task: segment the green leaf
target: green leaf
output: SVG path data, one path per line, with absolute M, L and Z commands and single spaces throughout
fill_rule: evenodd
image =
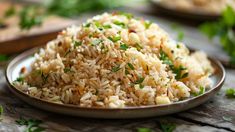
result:
M 120 70 L 121 69 L 119 65 L 114 67 L 110 70 L 113 72 L 116 72 Z
M 134 70 L 134 66 L 130 63 L 127 63 L 128 67 L 132 70 Z
M 171 123 L 166 123 L 160 122 L 160 127 L 163 132 L 173 132 L 173 131 L 176 127 L 176 125 Z
M 137 128 L 137 132 L 151 132 L 153 131 L 149 128 Z
M 235 88 L 230 88 L 226 90 L 226 96 L 229 98 L 235 98 Z
M 9 60 L 9 57 L 6 55 L 0 54 L 0 62 L 1 62 Z
M 235 12 L 231 6 L 227 6 L 227 7 L 222 13 L 222 15 L 223 19 L 222 19 L 225 24 L 231 27 L 234 26 L 235 26 Z
M 145 29 L 149 29 L 150 25 L 151 27 L 152 22 L 148 21 L 146 21 L 144 22 L 145 28 Z
M 143 46 L 138 43 L 137 43 L 134 45 L 139 52 L 142 48 L 143 50 Z
M 103 25 L 104 30 L 105 29 L 109 29 L 113 27 L 112 26 L 108 24 L 109 25 Z
M 24 77 L 21 76 L 19 77 L 14 81 L 20 82 L 24 82 Z
M 146 78 L 142 77 L 140 77 L 133 83 L 136 84 L 141 84 L 144 80 Z
M 42 24 L 44 17 L 44 15 L 39 11 L 37 7 L 33 6 L 29 6 L 22 9 L 24 10 L 21 10 L 20 15 L 20 20 L 19 25 L 22 30 L 28 30 L 35 26 L 40 26 Z
M 126 28 L 126 24 L 122 22 L 118 21 L 116 21 L 112 22 L 116 25 L 117 25 L 123 28 Z
M 123 50 L 127 50 L 129 48 L 128 45 L 123 43 L 123 44 L 120 45 L 120 49 Z
M 184 38 L 184 32 L 180 30 L 179 32 L 178 30 L 177 39 L 178 41 L 182 41 Z
M 43 122 L 41 120 L 33 119 L 28 119 L 28 120 L 21 117 L 20 118 L 20 119 L 15 121 L 17 124 L 22 126 L 23 125 L 27 126 L 26 130 L 24 131 L 27 132 L 43 132 L 45 129 L 41 127 L 38 126 Z
M 6 18 L 13 16 L 16 12 L 16 10 L 14 6 L 13 5 L 11 6 L 5 11 L 4 16 Z
M 66 67 L 65 66 L 64 71 L 65 73 L 72 72 L 71 69 L 72 68 Z
M 201 95 L 205 93 L 205 87 L 200 86 L 200 91 L 197 93 L 192 93 L 193 96 L 197 96 Z
M 82 45 L 82 43 L 83 42 L 79 41 L 74 40 L 73 43 L 75 48 L 76 47 L 77 47 Z
M 109 37 L 107 38 L 113 42 L 116 42 L 120 40 L 121 40 L 121 36 L 115 36 L 113 37 Z

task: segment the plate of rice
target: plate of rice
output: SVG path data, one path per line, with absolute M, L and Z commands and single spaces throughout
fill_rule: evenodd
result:
M 235 9 L 235 1 L 233 0 L 174 0 L 176 1 L 168 0 L 151 0 L 150 2 L 159 9 L 161 9 L 158 11 L 161 11 L 170 15 L 173 15 L 181 17 L 196 19 L 205 20 L 215 19 L 221 16 L 221 15 L 223 11 L 228 5 L 232 8 Z
M 19 55 L 10 62 L 6 70 L 6 79 L 9 85 L 9 89 L 18 97 L 24 101 L 38 108 L 53 112 L 77 116 L 101 118 L 134 118 L 158 116 L 179 112 L 196 106 L 206 101 L 210 98 L 221 88 L 225 78 L 225 72 L 223 67 L 220 62 L 208 57 L 204 52 L 198 51 L 191 53 L 183 43 L 172 40 L 168 34 L 160 27 L 156 24 L 142 18 L 136 18 L 131 14 L 119 12 L 113 13 L 105 13 L 96 16 L 88 20 L 79 26 L 72 26 L 60 32 L 55 39 L 47 43 L 44 47 L 34 48 Z

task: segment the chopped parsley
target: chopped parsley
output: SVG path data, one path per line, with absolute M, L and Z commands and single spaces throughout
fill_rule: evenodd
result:
M 18 125 L 22 126 L 24 126 L 22 125 L 27 126 L 25 132 L 41 132 L 45 131 L 45 129 L 39 126 L 42 122 L 41 120 L 33 119 L 28 119 L 28 120 L 21 117 L 20 119 L 15 121 Z
M 128 67 L 132 70 L 134 70 L 134 66 L 130 63 L 127 63 Z
M 37 70 L 33 73 L 36 73 L 34 74 L 40 76 L 42 80 L 44 83 L 48 81 L 47 80 L 49 76 L 49 74 L 42 73 L 44 72 L 41 70 Z
M 9 60 L 9 57 L 6 55 L 0 54 L 0 62 Z
M 83 25 L 83 26 L 87 28 L 91 26 L 91 23 L 87 23 Z
M 65 73 L 72 72 L 71 68 L 67 67 L 65 67 L 64 70 Z
M 163 132 L 173 132 L 176 127 L 176 125 L 171 123 L 166 123 L 160 122 L 160 127 Z
M 104 30 L 105 29 L 109 29 L 113 27 L 112 26 L 108 24 L 109 25 L 103 25 Z
M 15 81 L 23 83 L 24 81 L 24 77 L 20 76 L 21 77 L 18 77 Z
M 133 83 L 136 84 L 141 84 L 144 80 L 146 78 L 142 77 L 140 77 Z
M 33 27 L 36 26 L 40 26 L 42 23 L 44 19 L 44 16 L 37 7 L 33 6 L 27 6 L 29 7 L 25 7 L 22 11 L 21 9 L 20 16 L 19 15 L 20 19 L 19 25 L 22 30 L 28 30 Z
M 67 50 L 64 56 L 65 58 L 70 52 L 71 54 L 71 52 L 70 48 L 69 50 Z
M 235 98 L 235 88 L 230 88 L 226 90 L 226 96 L 229 98 Z
M 103 41 L 99 39 L 96 39 L 92 41 L 91 44 L 93 46 L 95 46 L 101 43 Z
M 188 77 L 188 72 L 183 73 L 185 72 L 182 71 L 188 70 L 186 68 L 180 65 L 179 67 L 173 67 L 171 68 L 174 74 L 175 72 L 176 76 L 174 77 L 178 80 Z
M 161 61 L 162 59 L 163 63 L 163 64 L 167 64 L 174 74 L 176 74 L 175 78 L 177 79 L 175 80 L 178 80 L 188 77 L 188 72 L 185 72 L 185 70 L 188 70 L 186 68 L 180 65 L 179 67 L 175 67 L 173 63 L 169 58 L 167 54 L 161 50 L 160 51 L 160 57 L 159 57 Z
M 153 131 L 149 128 L 137 128 L 137 132 L 151 132 Z
M 117 25 L 123 28 L 126 28 L 126 24 L 122 22 L 118 21 L 116 21 L 112 22 L 116 25 Z
M 14 6 L 13 5 L 5 11 L 4 16 L 6 18 L 13 16 L 16 12 L 16 10 Z
M 121 36 L 115 36 L 113 37 L 109 37 L 107 38 L 113 42 L 116 42 L 120 40 L 121 40 Z
M 200 91 L 197 93 L 192 93 L 193 96 L 197 96 L 201 95 L 205 93 L 205 88 L 201 86 L 200 87 Z
M 82 41 L 79 41 L 73 40 L 73 43 L 75 48 L 82 45 Z
M 142 45 L 141 45 L 138 43 L 136 43 L 135 46 L 138 51 L 141 51 L 139 50 L 143 49 Z
M 110 70 L 113 72 L 116 72 L 120 70 L 121 69 L 119 65 L 114 67 Z
M 124 12 L 118 12 L 119 15 L 121 15 L 125 16 L 129 19 L 133 18 L 133 14 Z
M 179 50 L 180 46 L 178 43 L 176 46 Z
M 145 29 L 149 29 L 150 25 L 151 27 L 152 22 L 148 21 L 145 21 L 144 23 Z
M 179 41 L 182 41 L 183 40 L 185 35 L 183 31 L 178 24 L 174 23 L 171 25 L 171 27 L 172 29 L 177 32 L 177 38 L 175 38 Z
M 120 45 L 120 49 L 123 50 L 127 50 L 129 48 L 127 44 L 124 43 Z

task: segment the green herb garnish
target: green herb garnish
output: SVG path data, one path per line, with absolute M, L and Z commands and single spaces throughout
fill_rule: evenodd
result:
M 14 6 L 13 5 L 5 11 L 4 16 L 6 18 L 13 16 L 16 12 L 16 10 Z
M 23 83 L 24 81 L 24 77 L 20 77 L 22 76 L 18 77 L 15 81 Z
M 130 63 L 127 63 L 128 67 L 132 70 L 134 70 L 134 66 Z
M 122 22 L 118 21 L 116 21 L 112 22 L 116 25 L 117 25 L 123 28 L 126 28 L 126 24 Z
M 104 30 L 105 29 L 109 29 L 113 27 L 110 25 L 103 25 Z
M 71 54 L 71 52 L 70 48 L 69 50 L 67 50 L 64 56 L 65 58 L 70 52 Z
M 133 83 L 136 84 L 141 84 L 144 80 L 146 78 L 142 77 L 140 77 Z
M 71 68 L 67 67 L 65 67 L 64 70 L 65 73 L 72 72 Z
M 0 54 L 0 62 L 9 60 L 9 57 L 6 55 L 4 55 Z
M 178 41 L 182 41 L 183 40 L 185 35 L 183 31 L 178 24 L 174 23 L 171 25 L 171 27 L 176 33 L 177 31 L 177 38 L 176 38 Z
M 120 49 L 123 50 L 127 50 L 129 48 L 127 44 L 124 43 L 120 45 Z
M 153 131 L 149 128 L 137 128 L 137 132 L 151 132 Z
M 115 36 L 113 37 L 109 37 L 107 38 L 113 42 L 116 42 L 120 40 L 121 40 L 121 36 Z
M 21 117 L 20 119 L 15 121 L 17 124 L 23 126 L 24 125 L 28 127 L 26 129 L 25 132 L 41 132 L 45 131 L 45 129 L 39 126 L 42 122 L 41 120 L 33 119 L 28 119 L 28 120 Z
M 148 21 L 146 21 L 144 22 L 145 28 L 145 29 L 149 29 L 150 25 L 151 27 L 152 22 Z
M 226 90 L 226 96 L 229 98 L 235 98 L 235 89 L 234 88 L 230 88 Z
M 142 48 L 143 50 L 143 46 L 138 43 L 136 43 L 135 46 L 138 51 L 140 51 Z
M 173 132 L 173 131 L 176 127 L 176 125 L 171 123 L 166 123 L 160 122 L 160 127 L 163 132 Z
M 222 16 L 218 21 L 212 22 L 206 22 L 199 26 L 200 30 L 206 35 L 207 35 L 209 39 L 218 38 L 219 38 L 221 45 L 222 46 L 224 50 L 230 57 L 230 61 L 231 63 L 235 63 L 235 25 L 235 13 L 234 9 L 230 6 L 229 6 L 222 12 Z
M 82 43 L 83 42 L 79 41 L 74 40 L 73 43 L 75 48 L 82 45 Z
M 192 93 L 193 96 L 197 96 L 201 95 L 205 93 L 205 88 L 201 86 L 200 87 L 200 91 L 197 93 Z
M 116 72 L 120 70 L 121 69 L 119 65 L 114 67 L 110 70 L 113 72 Z
M 37 8 L 33 6 L 28 6 L 30 7 L 25 7 L 22 11 L 21 9 L 20 16 L 20 20 L 19 25 L 22 30 L 28 30 L 33 27 L 36 26 L 40 26 L 42 24 L 44 17 L 45 16 L 41 14 Z
M 162 51 L 164 50 L 160 50 L 160 57 L 159 57 L 161 61 L 162 59 L 163 63 L 163 64 L 167 64 L 174 74 L 176 74 L 175 78 L 178 80 L 188 77 L 188 72 L 185 72 L 185 70 L 188 70 L 186 68 L 180 65 L 179 67 L 175 67 L 173 63 L 165 52 Z
M 133 18 L 133 14 L 119 11 L 118 14 L 121 15 L 125 16 L 129 19 Z

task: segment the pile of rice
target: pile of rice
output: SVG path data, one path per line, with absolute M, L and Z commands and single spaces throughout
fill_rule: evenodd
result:
M 31 65 L 31 70 L 22 74 L 23 78 L 17 79 L 13 84 L 20 90 L 32 96 L 51 102 L 65 104 L 71 104 L 86 107 L 98 107 L 119 108 L 131 106 L 153 105 L 168 104 L 182 100 L 194 95 L 195 96 L 203 93 L 205 89 L 210 88 L 213 83 L 209 77 L 214 71 L 205 53 L 201 52 L 197 52 L 190 54 L 188 49 L 182 43 L 171 40 L 166 32 L 157 25 L 143 19 L 135 18 L 130 14 L 124 13 L 115 13 L 111 14 L 106 13 L 96 16 L 79 26 L 73 26 L 61 31 L 56 39 L 51 41 L 34 56 L 35 60 Z

